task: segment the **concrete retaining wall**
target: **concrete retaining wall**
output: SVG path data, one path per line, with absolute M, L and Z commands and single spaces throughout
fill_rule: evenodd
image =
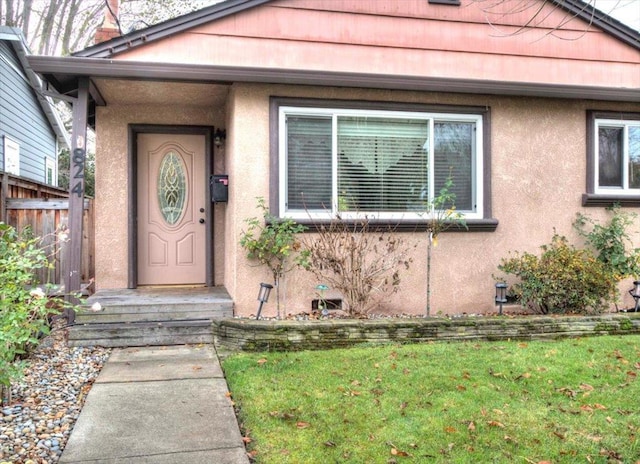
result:
M 521 340 L 548 339 L 615 334 L 640 334 L 640 313 L 593 316 L 530 316 L 518 318 L 494 317 L 468 317 L 456 319 L 395 319 L 357 320 L 343 319 L 303 321 L 287 321 L 236 319 L 220 319 L 213 322 L 214 341 L 218 347 L 228 350 L 265 351 L 313 350 L 355 346 L 362 344 L 403 343 L 416 343 L 429 341 L 496 340 Z

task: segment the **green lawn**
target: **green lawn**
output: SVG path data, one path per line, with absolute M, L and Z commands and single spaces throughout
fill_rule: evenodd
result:
M 549 342 L 441 343 L 285 353 L 237 354 L 225 360 L 223 366 L 249 449 L 258 463 L 408 463 L 412 462 L 483 463 L 573 463 L 640 462 L 640 336 L 607 336 Z

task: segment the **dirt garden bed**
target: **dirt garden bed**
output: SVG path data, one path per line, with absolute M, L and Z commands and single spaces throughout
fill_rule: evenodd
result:
M 234 351 L 279 351 L 312 350 L 346 347 L 366 344 L 401 343 L 414 343 L 434 341 L 493 340 L 518 340 L 551 339 L 603 335 L 640 334 L 640 313 L 608 313 L 603 315 L 585 316 L 520 316 L 516 317 L 500 316 L 474 316 L 454 318 L 403 318 L 367 319 L 286 320 L 222 319 L 213 322 L 214 342 L 218 348 Z

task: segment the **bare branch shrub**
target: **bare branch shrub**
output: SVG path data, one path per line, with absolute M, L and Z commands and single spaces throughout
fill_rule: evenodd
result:
M 409 269 L 412 259 L 409 255 L 411 249 L 397 233 L 394 226 L 375 224 L 372 219 L 366 217 L 353 220 L 347 220 L 338 215 L 329 224 L 316 224 L 317 234 L 305 235 L 301 240 L 303 250 L 299 260 L 300 264 L 322 282 L 341 292 L 346 310 L 350 316 L 363 316 L 379 306 L 381 300 L 390 294 L 398 291 L 401 271 Z

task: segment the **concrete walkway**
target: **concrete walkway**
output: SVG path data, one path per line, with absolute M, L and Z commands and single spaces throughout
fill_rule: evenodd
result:
M 115 349 L 91 389 L 60 460 L 61 464 L 79 463 L 186 464 L 212 463 L 225 464 L 249 464 L 236 418 L 230 400 L 226 395 L 228 390 L 217 356 L 210 345 L 183 345 L 176 346 Z

